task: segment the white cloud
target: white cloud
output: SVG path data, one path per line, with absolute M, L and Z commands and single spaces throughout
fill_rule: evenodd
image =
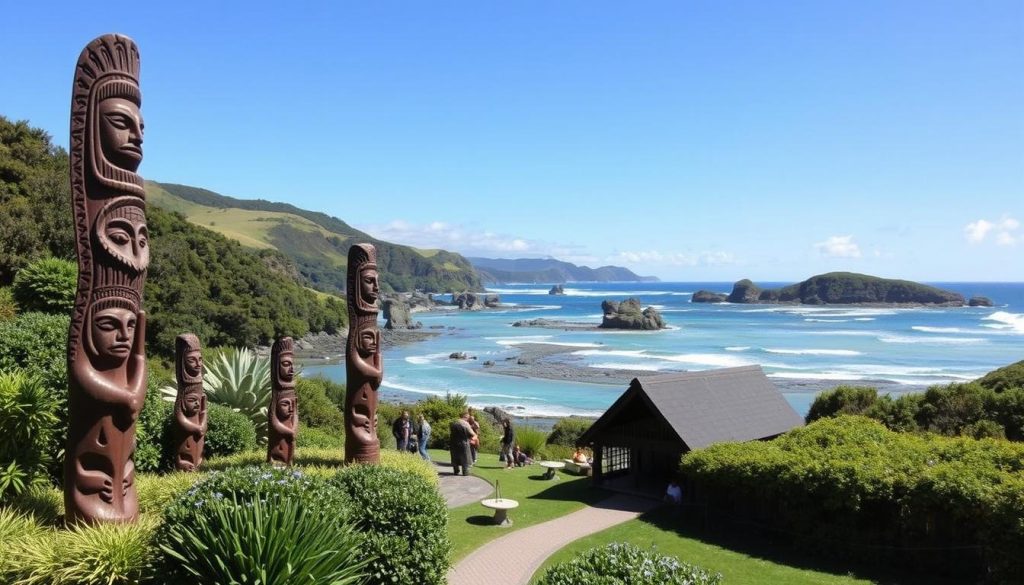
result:
M 1016 232 L 1022 224 L 1016 219 L 1005 214 L 1001 219 L 994 221 L 983 219 L 968 223 L 964 228 L 965 237 L 969 243 L 976 244 L 984 242 L 991 233 L 994 237 L 996 245 L 1009 246 L 1015 245 L 1023 237 Z
M 853 241 L 853 235 L 848 235 L 844 236 L 832 236 L 822 242 L 815 243 L 813 247 L 825 256 L 835 258 L 860 258 L 862 254 L 860 249 L 857 243 Z
M 383 240 L 428 249 L 439 248 L 458 251 L 467 255 L 520 254 L 539 253 L 534 242 L 510 235 L 472 229 L 439 221 L 434 221 L 423 224 L 415 224 L 399 219 L 380 225 L 363 225 L 359 228 Z
M 605 262 L 623 264 L 643 264 L 673 266 L 715 266 L 735 263 L 735 258 L 731 253 L 719 251 L 704 251 L 693 253 L 665 253 L 655 250 L 647 250 L 643 251 L 623 251 L 607 257 Z

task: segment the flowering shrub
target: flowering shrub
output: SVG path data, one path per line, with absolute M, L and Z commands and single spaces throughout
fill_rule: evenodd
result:
M 588 550 L 572 560 L 552 566 L 541 577 L 536 585 L 719 585 L 722 581 L 722 574 L 709 572 L 697 566 L 681 562 L 677 558 L 658 554 L 654 549 L 647 551 L 628 543 L 612 543 L 605 546 Z

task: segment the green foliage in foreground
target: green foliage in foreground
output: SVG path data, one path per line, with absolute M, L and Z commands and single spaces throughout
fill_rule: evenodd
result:
M 659 554 L 655 551 L 647 551 L 628 543 L 613 543 L 588 550 L 571 560 L 550 567 L 536 583 L 540 585 L 590 585 L 597 583 L 612 585 L 720 585 L 723 575 L 709 572 L 699 567 L 680 561 L 676 558 Z
M 1024 441 L 1024 387 L 1008 387 L 1000 391 L 990 389 L 977 382 L 930 387 L 923 393 L 912 393 L 893 398 L 888 395 L 879 396 L 876 388 L 843 386 L 820 393 L 812 404 L 807 417 L 808 422 L 831 416 L 846 414 L 863 415 L 881 422 L 891 429 L 898 431 L 926 431 L 951 436 L 964 435 L 979 438 L 1005 438 L 1015 441 Z
M 576 446 L 579 439 L 592 425 L 594 421 L 590 419 L 578 417 L 567 417 L 559 420 L 555 423 L 547 439 L 548 445 L 561 445 L 572 448 Z
M 9 287 L 0 287 L 0 322 L 8 321 L 13 319 L 17 312 L 17 306 L 14 300 L 13 293 Z
M 330 517 L 312 512 L 298 499 L 255 499 L 239 501 L 232 495 L 204 503 L 192 523 L 173 525 L 168 531 L 162 549 L 186 575 L 191 575 L 201 582 L 226 583 L 269 583 L 347 585 L 361 582 L 367 559 L 358 559 L 362 538 L 344 523 Z
M 78 270 L 76 264 L 70 260 L 49 257 L 33 261 L 18 272 L 13 281 L 12 292 L 19 309 L 24 312 L 33 311 L 66 315 L 71 313 L 76 295 Z
M 0 436 L 0 503 L 10 495 L 15 495 L 34 485 L 45 485 L 49 483 L 48 469 L 52 463 L 51 451 L 57 428 L 59 402 L 48 393 L 39 380 L 21 371 L 6 373 L 0 372 L 0 429 L 4 429 Z
M 697 485 L 712 507 L 767 524 L 794 536 L 803 546 L 831 555 L 847 555 L 873 561 L 889 560 L 909 565 L 918 562 L 974 576 L 988 572 L 1003 577 L 1024 572 L 1024 561 L 1018 553 L 1024 546 L 1024 445 L 1012 442 L 897 433 L 868 418 L 843 416 L 821 420 L 768 442 L 724 443 L 686 454 L 681 461 L 681 471 Z M 945 552 L 916 559 L 908 549 L 928 546 Z M 953 554 L 962 547 L 975 545 L 982 547 L 982 561 L 965 554 Z

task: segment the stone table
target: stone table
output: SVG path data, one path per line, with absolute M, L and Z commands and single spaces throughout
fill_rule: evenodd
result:
M 556 479 L 556 470 L 563 469 L 565 468 L 565 463 L 561 461 L 542 461 L 538 464 L 546 469 L 545 479 Z
M 518 501 L 506 498 L 493 498 L 481 500 L 481 504 L 485 507 L 495 510 L 493 520 L 496 525 L 503 526 L 511 526 L 512 521 L 508 516 L 508 510 L 519 507 Z

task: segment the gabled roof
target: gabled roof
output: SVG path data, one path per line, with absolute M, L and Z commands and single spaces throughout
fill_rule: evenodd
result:
M 593 442 L 603 429 L 613 424 L 617 415 L 635 400 L 643 400 L 675 433 L 689 449 L 698 449 L 717 442 L 756 440 L 774 436 L 802 425 L 803 420 L 766 376 L 759 365 L 734 368 L 640 377 L 633 380 L 629 388 L 580 439 L 580 443 Z

